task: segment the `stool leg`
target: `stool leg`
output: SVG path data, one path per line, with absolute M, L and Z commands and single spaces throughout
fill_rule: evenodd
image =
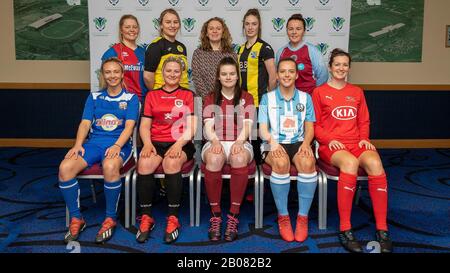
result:
M 362 187 L 360 183 L 362 182 L 360 181 L 358 181 L 357 189 L 355 195 L 354 199 L 354 203 L 356 206 L 359 205 L 359 201 L 361 193 Z
M 92 178 L 91 183 L 91 189 L 93 201 L 93 202 L 95 205 L 97 201 L 96 199 L 95 184 L 95 182 Z
M 327 179 L 326 174 L 321 171 L 319 173 L 319 229 L 326 229 L 327 227 Z
M 125 201 L 125 228 L 129 228 L 130 226 L 130 180 L 132 173 L 133 172 L 129 173 L 128 173 L 125 178 Z
M 259 189 L 260 185 L 259 180 L 259 174 L 257 169 L 256 169 L 254 177 L 254 197 L 255 215 L 255 229 L 258 228 L 259 228 L 259 206 L 259 195 L 260 190 Z
M 200 205 L 201 187 L 201 183 L 202 173 L 200 169 L 199 169 L 197 174 L 196 193 L 196 205 L 195 222 L 195 226 L 197 226 L 198 227 L 200 223 L 200 209 L 201 203 Z
M 131 196 L 132 194 L 131 203 L 131 224 L 134 226 L 136 223 L 136 191 L 137 175 L 137 171 L 134 171 L 133 176 L 131 183 Z
M 265 184 L 263 172 L 261 168 L 261 166 L 259 170 L 260 172 L 260 178 L 259 193 L 260 197 L 259 204 L 259 223 L 258 228 L 262 228 L 263 226 L 263 219 L 264 215 L 263 215 L 264 197 L 264 184 Z
M 190 226 L 194 226 L 194 217 L 195 219 L 194 212 L 194 169 L 193 169 L 189 177 L 189 189 L 190 199 L 189 197 L 190 203 Z
M 67 205 L 65 209 L 66 213 L 66 224 L 65 222 L 67 228 L 68 226 L 69 228 L 69 220 L 70 222 L 69 215 L 69 211 Z

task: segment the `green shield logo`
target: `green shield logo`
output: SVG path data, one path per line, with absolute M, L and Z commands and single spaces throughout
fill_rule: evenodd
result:
M 315 21 L 317 21 L 312 17 L 308 17 L 304 18 L 305 20 L 306 25 L 305 28 L 306 26 L 306 31 L 311 31 L 313 29 Z
M 179 0 L 168 0 L 169 4 L 173 6 L 174 8 L 179 2 Z
M 191 32 L 194 28 L 196 21 L 194 18 L 185 18 L 181 21 L 183 22 L 184 29 L 189 32 Z
M 153 25 L 155 29 L 155 30 L 159 31 L 160 29 L 160 23 L 158 18 L 153 18 L 152 23 L 153 21 Z
M 198 3 L 202 6 L 204 7 L 208 4 L 209 0 L 198 0 Z
M 107 20 L 105 19 L 107 18 L 101 17 L 95 17 L 93 21 L 98 31 L 103 31 L 105 29 Z
M 335 17 L 331 19 L 332 24 L 333 28 L 337 31 L 340 31 L 343 27 L 343 25 L 345 21 L 345 19 L 341 17 Z
M 289 2 L 292 6 L 296 6 L 298 4 L 299 0 L 289 0 Z
M 228 0 L 229 4 L 234 7 L 235 6 L 238 4 L 239 0 Z
M 285 19 L 283 18 L 277 17 L 272 19 L 273 27 L 277 32 L 279 32 L 283 29 L 285 21 Z
M 326 55 L 327 51 L 329 47 L 329 45 L 325 43 L 318 43 L 316 46 L 322 54 L 322 55 Z

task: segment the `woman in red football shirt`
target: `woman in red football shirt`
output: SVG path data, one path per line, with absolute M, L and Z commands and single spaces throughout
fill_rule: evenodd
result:
M 329 82 L 315 89 L 312 97 L 316 115 L 315 136 L 320 145 L 319 150 L 319 158 L 330 164 L 339 168 L 340 172 L 338 183 L 338 208 L 340 220 L 340 229 L 339 238 L 342 245 L 348 250 L 354 252 L 362 252 L 362 248 L 353 234 L 350 221 L 353 198 L 356 188 L 358 168 L 362 167 L 369 176 L 368 185 L 374 211 L 376 223 L 376 237 L 380 244 L 381 251 L 387 253 L 392 251 L 392 243 L 389 236 L 386 220 L 387 216 L 387 181 L 380 157 L 375 147 L 369 140 L 369 127 L 370 123 L 369 114 L 363 91 L 360 87 L 351 84 L 346 81 L 351 63 L 351 56 L 346 52 L 340 49 L 334 49 L 331 54 L 329 64 L 329 69 L 331 77 Z
M 195 131 L 194 100 L 194 93 L 179 86 L 185 64 L 181 57 L 171 56 L 166 59 L 162 66 L 162 73 L 165 84 L 160 88 L 147 93 L 140 128 L 140 135 L 144 145 L 140 154 L 138 165 L 137 191 L 141 210 L 141 222 L 136 238 L 138 242 L 143 243 L 148 239 L 149 233 L 155 225 L 151 213 L 153 194 L 157 184 L 153 174 L 161 163 L 164 170 L 168 203 L 168 208 L 167 226 L 164 238 L 165 243 L 172 243 L 178 238 L 180 225 L 178 219 L 178 212 L 182 195 L 182 182 L 181 169 L 184 163 L 193 158 L 195 150 L 192 140 Z

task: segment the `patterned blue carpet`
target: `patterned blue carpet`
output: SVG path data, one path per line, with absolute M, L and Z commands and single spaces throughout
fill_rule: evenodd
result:
M 266 189 L 264 215 L 264 229 L 254 230 L 254 212 L 252 203 L 245 202 L 242 208 L 239 229 L 239 239 L 231 243 L 224 242 L 212 243 L 208 241 L 207 234 L 209 215 L 207 203 L 202 202 L 201 227 L 189 227 L 188 183 L 186 183 L 180 219 L 182 225 L 181 234 L 176 244 L 166 245 L 162 242 L 165 225 L 166 200 L 162 198 L 158 201 L 154 209 L 157 224 L 151 235 L 151 239 L 145 244 L 138 244 L 135 240 L 136 228 L 124 229 L 123 198 L 119 204 L 121 221 L 112 240 L 103 245 L 96 245 L 93 241 L 104 216 L 104 200 L 102 183 L 96 183 L 97 204 L 93 203 L 88 181 L 81 183 L 81 195 L 82 211 L 89 226 L 80 236 L 80 245 L 65 245 L 63 239 L 65 232 L 65 207 L 57 185 L 58 164 L 68 149 L 46 149 L 2 148 L 0 152 L 0 252 L 13 253 L 67 253 L 73 251 L 79 251 L 83 253 L 134 253 L 141 252 L 164 253 L 297 253 L 301 252 L 326 253 L 345 252 L 337 240 L 338 217 L 336 205 L 336 183 L 330 181 L 328 196 L 328 230 L 319 230 L 317 220 L 317 194 L 310 215 L 310 238 L 304 243 L 285 243 L 278 235 L 275 206 L 266 181 Z M 388 221 L 396 253 L 421 253 L 450 252 L 450 149 L 396 149 L 380 151 L 388 177 L 389 189 L 389 204 Z M 363 184 L 363 190 L 359 205 L 353 208 L 352 222 L 357 238 L 366 245 L 374 239 L 375 228 L 371 205 L 366 184 Z M 295 198 L 295 188 L 292 184 L 290 208 L 293 222 L 298 207 Z M 229 198 L 224 190 L 223 200 L 225 207 L 228 207 Z M 371 247 L 367 245 L 366 252 L 373 251 Z

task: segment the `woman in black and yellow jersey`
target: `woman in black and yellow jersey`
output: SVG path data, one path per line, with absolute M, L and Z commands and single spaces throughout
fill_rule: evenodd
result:
M 241 88 L 249 92 L 254 98 L 255 106 L 258 107 L 260 99 L 264 93 L 275 88 L 276 86 L 276 71 L 274 59 L 274 52 L 271 46 L 260 38 L 261 34 L 261 18 L 258 9 L 249 9 L 244 16 L 243 21 L 243 28 L 246 39 L 246 43 L 240 47 L 238 55 L 241 78 Z
M 184 44 L 176 40 L 176 35 L 180 29 L 181 23 L 179 15 L 174 9 L 165 9 L 160 15 L 159 19 L 160 27 L 160 37 L 157 38 L 147 47 L 145 57 L 145 65 L 144 78 L 146 86 L 149 90 L 158 89 L 164 85 L 164 80 L 162 76 L 162 65 L 167 58 L 171 56 L 176 56 L 181 58 L 185 64 L 180 83 L 181 86 L 185 88 L 189 88 L 187 72 L 188 66 L 186 48 Z

